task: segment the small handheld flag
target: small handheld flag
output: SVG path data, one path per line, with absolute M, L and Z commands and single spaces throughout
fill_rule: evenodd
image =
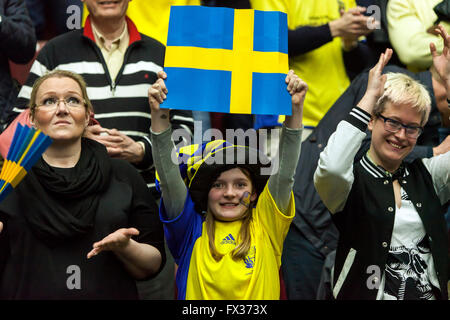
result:
M 0 202 L 21 182 L 27 173 L 36 162 L 45 150 L 49 147 L 52 142 L 53 141 L 40 130 L 39 130 L 18 124 L 9 150 L 0 174 Z
M 169 92 L 162 108 L 246 114 L 264 114 L 291 115 L 291 99 L 286 87 L 285 79 L 288 72 L 288 37 L 287 15 L 282 12 L 195 6 L 171 6 L 169 27 L 165 57 L 164 69 L 167 74 L 166 84 Z

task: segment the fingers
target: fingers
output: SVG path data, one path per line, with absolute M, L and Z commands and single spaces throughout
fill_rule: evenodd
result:
M 387 75 L 385 74 L 380 77 L 380 84 L 379 88 L 380 88 L 379 96 L 381 96 L 385 86 L 385 84 L 387 80 Z
M 385 52 L 385 55 L 383 68 L 385 67 L 391 58 L 392 57 L 393 51 L 391 48 L 387 48 Z
M 107 146 L 107 152 L 110 157 L 112 157 L 116 158 L 121 156 L 123 152 L 123 149 L 121 148 L 112 146 L 110 147 Z
M 292 70 L 289 73 L 287 78 L 286 78 L 288 82 L 287 89 L 291 96 L 295 95 L 297 93 L 304 91 L 305 95 L 308 88 L 307 84 L 295 74 L 294 74 Z
M 287 89 L 291 95 L 294 93 L 299 86 L 300 84 L 300 78 L 297 77 L 299 76 L 294 75 L 290 77 L 287 87 Z
M 3 228 L 3 224 L 4 223 L 0 222 L 0 234 L 2 232 Z
M 437 50 L 435 45 L 432 41 L 430 44 L 430 51 L 433 58 L 438 57 L 439 53 L 438 55 Z
M 368 21 L 370 17 L 362 15 L 366 11 L 366 7 L 356 7 L 350 9 L 346 12 L 348 15 L 348 19 L 350 19 L 349 23 L 353 24 L 354 25 L 366 26 Z
M 117 147 L 118 143 L 114 142 L 112 142 L 99 138 L 100 139 L 95 139 L 95 140 L 103 145 L 108 149 L 109 148 L 119 148 Z
M 122 134 L 116 134 L 111 130 L 106 129 L 104 132 L 105 134 L 100 136 L 99 139 L 105 142 L 119 144 L 119 143 L 123 143 L 125 141 L 125 137 L 122 136 Z
M 104 129 L 99 125 L 94 125 L 92 126 L 88 126 L 86 129 L 86 131 L 92 134 L 96 135 L 100 135 L 101 131 L 102 133 Z
M 89 259 L 94 256 L 101 252 L 102 251 L 101 248 L 95 248 L 91 250 L 87 255 L 87 259 Z
M 288 84 L 291 78 L 294 74 L 294 72 L 291 68 L 291 71 L 290 69 L 285 79 L 285 82 Z
M 377 73 L 380 74 L 391 58 L 393 53 L 392 49 L 388 48 L 387 48 L 384 53 L 381 54 L 379 60 L 377 64 L 374 68 Z
M 125 235 L 130 237 L 139 235 L 139 231 L 135 228 L 127 228 L 129 229 L 124 229 L 123 232 Z
M 167 96 L 168 91 L 163 80 L 160 78 L 150 87 L 148 91 L 149 99 L 150 104 L 153 109 L 157 109 L 159 108 L 159 104 L 163 103 Z M 156 101 L 158 105 L 155 104 Z
M 108 155 L 111 157 L 125 159 L 123 160 L 131 161 L 131 157 L 136 156 L 135 148 L 132 147 L 137 143 L 128 136 L 119 131 L 115 129 L 106 129 L 108 134 L 104 136 L 97 136 L 93 139 L 102 144 L 106 147 Z
M 373 107 L 372 103 L 374 104 L 376 101 L 382 94 L 384 90 L 384 86 L 386 81 L 386 75 L 382 75 L 383 70 L 389 61 L 392 56 L 393 51 L 389 48 L 387 48 L 384 53 L 381 54 L 377 63 L 370 71 L 368 81 L 365 97 L 369 99 L 367 104 L 368 108 L 367 110 L 371 110 Z
M 308 89 L 308 87 L 306 83 L 302 80 L 299 77 L 298 79 L 294 81 L 293 85 L 291 90 L 289 91 L 291 95 L 294 95 L 296 93 L 304 91 Z
M 110 136 L 115 138 L 113 139 L 118 139 L 122 142 L 123 141 L 125 137 L 128 137 L 122 133 L 118 130 L 114 128 L 112 129 L 105 129 L 105 130 L 109 135 Z
M 443 39 L 444 41 L 444 43 L 447 47 L 449 44 L 449 36 L 445 28 L 441 25 L 437 25 L 435 29 L 435 30 Z
M 123 143 L 124 142 L 124 138 L 120 136 L 116 136 L 107 134 L 105 130 L 106 135 L 97 135 L 92 137 L 88 137 L 102 144 L 107 147 L 111 147 L 119 145 Z
M 450 37 L 447 32 L 445 28 L 441 25 L 437 25 L 434 30 L 437 35 L 440 35 L 444 42 L 443 51 L 444 57 L 448 54 L 450 46 Z M 430 45 L 430 51 L 433 57 L 437 57 L 438 55 L 435 44 L 431 42 Z
M 367 11 L 366 7 L 358 6 L 353 8 L 348 9 L 348 13 L 349 12 L 353 14 L 361 14 Z
M 162 70 L 158 72 L 158 78 L 162 79 L 166 79 L 167 78 L 167 74 Z
M 122 228 L 110 234 L 102 240 L 97 242 L 93 244 L 93 249 L 87 254 L 87 258 L 89 259 L 103 251 L 114 250 L 125 247 L 130 240 L 131 237 L 139 235 L 139 231 L 135 228 Z

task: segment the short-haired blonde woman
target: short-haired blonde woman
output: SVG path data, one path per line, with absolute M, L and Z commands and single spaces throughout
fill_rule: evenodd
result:
M 156 274 L 164 263 L 163 230 L 157 215 L 157 207 L 139 173 L 127 162 L 109 157 L 105 147 L 95 141 L 81 137 L 89 121 L 89 113 L 92 108 L 87 95 L 85 82 L 80 76 L 71 72 L 57 70 L 44 75 L 35 82 L 32 90 L 30 104 L 30 119 L 33 125 L 51 138 L 53 142 L 19 185 L 0 205 L 0 222 L 3 226 L 0 235 L 0 299 L 138 299 L 135 279 L 143 279 Z
M 322 200 L 333 215 L 333 220 L 340 233 L 334 268 L 332 288 L 335 299 L 383 299 L 387 300 L 420 299 L 447 299 L 448 261 L 447 231 L 443 208 L 450 198 L 449 170 L 450 152 L 428 159 L 419 159 L 410 164 L 403 161 L 415 145 L 430 112 L 430 97 L 422 85 L 408 76 L 397 74 L 380 75 L 392 54 L 392 49 L 387 49 L 375 67 L 370 71 L 367 90 L 363 98 L 344 120 L 340 122 L 321 155 L 314 177 L 315 186 Z M 435 55 L 434 64 L 441 74 L 450 75 L 450 57 L 448 53 L 450 43 L 445 32 L 439 29 L 445 41 L 446 50 L 441 56 Z M 365 136 L 367 127 L 372 133 L 370 149 L 360 161 L 354 163 L 354 158 Z M 450 95 L 450 85 L 446 85 L 448 97 Z

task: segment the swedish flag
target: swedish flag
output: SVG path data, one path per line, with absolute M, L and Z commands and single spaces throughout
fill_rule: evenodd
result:
M 252 114 L 291 114 L 291 103 L 290 96 L 286 89 L 285 78 L 288 71 L 287 18 L 286 13 L 276 12 L 195 6 L 171 6 L 165 61 L 165 70 L 168 76 L 166 83 L 169 93 L 162 107 L 167 108 L 217 112 Z

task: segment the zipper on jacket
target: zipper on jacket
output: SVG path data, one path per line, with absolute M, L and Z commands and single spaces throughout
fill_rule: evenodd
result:
M 105 60 L 104 59 L 103 55 L 100 49 L 94 41 L 88 37 L 84 36 L 84 37 L 90 41 L 96 53 L 99 58 L 104 70 L 111 87 L 111 93 L 114 98 L 115 94 L 116 86 L 119 80 L 122 75 L 126 62 L 128 59 L 129 53 L 131 49 L 132 48 L 137 44 L 135 43 L 140 43 L 142 40 L 137 41 L 132 43 L 127 47 L 122 64 L 122 65 L 116 77 L 115 81 L 112 80 L 110 73 Z

